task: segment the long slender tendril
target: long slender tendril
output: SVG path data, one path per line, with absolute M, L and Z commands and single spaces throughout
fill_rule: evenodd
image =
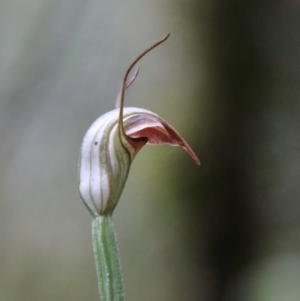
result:
M 130 85 L 133 82 L 137 75 L 137 71 L 133 79 L 128 82 L 128 77 L 130 73 L 136 64 L 149 52 L 164 42 L 169 38 L 170 34 L 170 33 L 163 38 L 152 45 L 141 53 L 132 63 L 127 70 L 123 79 L 122 89 L 121 91 L 120 104 L 119 125 L 119 135 L 126 138 L 126 136 L 123 125 L 123 113 L 124 101 L 125 91 Z

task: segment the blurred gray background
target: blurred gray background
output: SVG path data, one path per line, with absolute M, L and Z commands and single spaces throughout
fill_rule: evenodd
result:
M 171 123 L 192 146 L 202 162 L 198 168 L 182 149 L 165 146 L 143 148 L 134 161 L 124 193 L 114 213 L 114 219 L 119 241 L 127 300 L 191 300 L 212 301 L 231 300 L 254 301 L 280 300 L 297 301 L 300 295 L 300 21 L 300 1 L 235 1 L 157 0 L 153 1 L 1 0 L 0 5 L 0 167 L 0 300 L 57 300 L 99 300 L 91 239 L 91 218 L 80 200 L 77 189 L 77 165 L 81 140 L 90 124 L 99 116 L 113 108 L 125 70 L 141 51 L 171 31 L 170 39 L 140 62 L 140 75 L 126 95 L 126 105 L 150 109 Z

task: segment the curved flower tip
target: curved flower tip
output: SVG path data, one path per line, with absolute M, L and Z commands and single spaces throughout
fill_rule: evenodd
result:
M 132 141 L 132 145 L 135 145 L 137 151 L 145 144 L 144 141 L 147 141 L 148 144 L 156 145 L 161 144 L 169 144 L 173 146 L 180 146 L 188 152 L 193 159 L 197 165 L 200 165 L 200 161 L 192 149 L 188 144 L 173 127 L 161 118 L 155 114 L 149 111 L 145 111 L 144 113 L 135 114 L 131 115 L 128 119 L 124 119 L 124 125 L 125 133 Z
M 90 212 L 93 216 L 108 215 L 112 213 L 120 197 L 127 178 L 131 163 L 138 151 L 146 144 L 161 144 L 166 143 L 171 145 L 183 147 L 190 155 L 199 166 L 200 162 L 196 155 L 191 148 L 174 128 L 153 112 L 144 109 L 136 108 L 124 108 L 124 99 L 125 91 L 133 82 L 136 78 L 138 73 L 138 69 L 133 77 L 128 80 L 128 75 L 137 62 L 146 54 L 151 50 L 166 40 L 170 36 L 168 35 L 147 49 L 131 64 L 124 77 L 122 89 L 117 101 L 117 105 L 121 108 L 110 111 L 98 118 L 91 126 L 85 135 L 82 143 L 80 160 L 79 165 L 79 189 L 81 197 Z

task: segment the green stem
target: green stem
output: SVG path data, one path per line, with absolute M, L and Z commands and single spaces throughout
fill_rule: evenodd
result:
M 92 233 L 93 247 L 96 265 L 100 298 L 101 301 L 124 301 L 124 289 L 119 256 L 116 236 L 111 215 L 106 216 L 100 216 L 95 218 L 92 223 Z

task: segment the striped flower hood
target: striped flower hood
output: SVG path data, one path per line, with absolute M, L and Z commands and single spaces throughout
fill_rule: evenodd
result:
M 152 49 L 167 39 L 167 36 L 146 50 L 131 66 L 128 70 L 125 76 L 121 93 L 119 98 L 120 108 L 115 109 L 99 117 L 89 128 L 83 139 L 79 164 L 79 191 L 82 199 L 93 216 L 107 215 L 112 213 L 120 197 L 127 179 L 131 163 L 138 151 L 146 144 L 162 144 L 166 143 L 175 146 L 181 146 L 188 152 L 197 164 L 200 164 L 199 160 L 196 155 L 190 147 L 174 128 L 156 114 L 150 111 L 144 109 L 131 107 L 123 108 L 125 91 L 135 79 L 138 73 L 138 69 L 133 78 L 127 81 L 128 75 L 132 68 L 139 59 Z

